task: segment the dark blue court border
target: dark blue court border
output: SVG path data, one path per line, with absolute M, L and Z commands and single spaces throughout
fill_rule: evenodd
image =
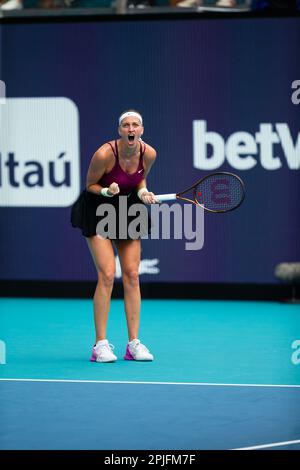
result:
M 108 450 L 139 449 L 151 450 L 160 449 L 196 449 L 228 449 L 300 439 L 300 388 L 207 386 L 177 385 L 78 383 L 54 382 L 5 382 L 0 382 L 1 427 L 0 434 L 0 449 L 46 450 L 63 449 L 67 450 L 102 449 Z

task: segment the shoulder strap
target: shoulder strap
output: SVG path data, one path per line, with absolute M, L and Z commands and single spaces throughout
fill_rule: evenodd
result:
M 142 158 L 145 153 L 146 149 L 146 145 L 145 143 L 141 141 L 140 144 L 140 159 L 142 159 Z
M 106 142 L 108 143 L 108 146 L 109 144 L 116 159 L 117 157 L 115 150 L 110 142 Z
M 117 140 L 115 140 L 115 154 L 114 154 L 117 160 L 119 160 L 119 155 L 118 151 Z

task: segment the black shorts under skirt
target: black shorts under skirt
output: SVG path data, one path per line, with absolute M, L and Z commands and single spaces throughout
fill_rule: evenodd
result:
M 97 230 L 97 224 L 106 217 L 107 221 L 107 212 L 103 215 L 96 215 L 97 208 L 103 204 L 108 204 L 113 206 L 116 220 L 114 233 L 109 232 L 109 236 L 104 237 L 112 240 L 129 239 L 138 239 L 150 233 L 151 225 L 151 220 L 147 209 L 137 213 L 135 216 L 129 215 L 123 210 L 126 206 L 127 210 L 134 204 L 138 204 L 146 208 L 145 204 L 139 199 L 135 191 L 126 196 L 119 196 L 107 197 L 99 195 L 83 190 L 77 200 L 72 207 L 71 214 L 71 223 L 73 227 L 81 229 L 83 236 L 88 237 L 99 235 L 103 236 L 103 233 L 99 232 L 99 224 Z M 130 223 L 134 221 L 138 216 L 140 221 L 139 225 L 133 224 L 136 229 L 132 235 L 132 231 L 128 230 Z M 121 228 L 119 218 L 120 210 L 122 210 L 122 219 Z M 105 230 L 108 232 L 109 228 L 107 224 Z M 124 213 L 126 217 L 124 221 Z

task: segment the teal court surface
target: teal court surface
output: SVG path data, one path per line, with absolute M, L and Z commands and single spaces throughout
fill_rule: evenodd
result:
M 155 356 L 154 362 L 144 363 L 123 360 L 127 339 L 124 309 L 122 300 L 112 300 L 108 328 L 108 341 L 116 346 L 117 363 L 101 364 L 89 362 L 94 339 L 92 300 L 18 299 L 0 299 L 0 338 L 7 351 L 2 347 L 0 371 L 0 449 L 67 449 L 154 449 L 189 449 L 202 450 L 225 449 L 300 449 L 300 306 L 273 302 L 157 300 L 143 300 L 142 305 L 140 338 Z

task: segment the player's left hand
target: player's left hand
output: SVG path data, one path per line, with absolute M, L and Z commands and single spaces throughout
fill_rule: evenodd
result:
M 142 195 L 142 201 L 146 204 L 152 204 L 157 203 L 157 201 L 156 197 L 153 192 L 144 192 Z

